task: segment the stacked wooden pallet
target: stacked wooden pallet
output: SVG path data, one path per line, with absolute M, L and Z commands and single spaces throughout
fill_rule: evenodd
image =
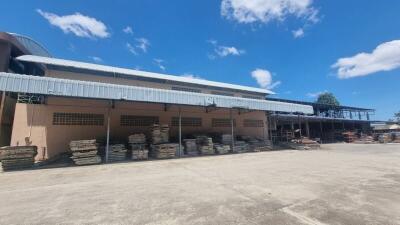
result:
M 375 143 L 374 140 L 375 139 L 371 136 L 367 135 L 362 135 L 360 138 L 355 140 L 354 143 L 363 144 L 370 144 Z
M 226 154 L 230 152 L 230 145 L 218 144 L 214 144 L 214 149 L 217 154 Z
M 200 136 L 196 136 L 196 143 L 198 147 L 198 151 L 203 155 L 207 155 L 214 154 L 213 139 L 209 137 L 204 135 L 198 135 Z
M 76 165 L 84 165 L 97 164 L 101 162 L 101 159 L 99 155 L 97 155 L 98 151 L 98 145 L 95 140 L 74 140 L 76 141 L 71 141 L 69 145 L 71 152 L 72 150 L 72 155 L 71 159 L 73 160 Z
M 159 159 L 175 158 L 176 153 L 179 149 L 179 144 L 171 143 L 163 143 L 165 144 L 161 144 L 151 145 L 151 149 L 152 157 Z
M 10 170 L 19 169 L 31 168 L 34 164 L 34 159 L 37 153 L 37 147 L 35 146 L 6 146 L 8 147 L 4 147 L 0 148 L 0 158 L 3 170 L 6 171 Z
M 132 152 L 132 160 L 144 160 L 148 159 L 148 150 L 146 142 L 146 138 L 144 134 L 133 134 L 128 137 L 128 140 L 131 152 Z
M 384 133 L 380 135 L 379 135 L 378 139 L 379 143 L 387 143 L 391 141 L 391 135 L 388 133 Z
M 127 150 L 124 144 L 112 144 L 114 145 L 110 145 L 110 147 L 108 157 L 108 161 L 112 162 L 126 160 Z
M 248 152 L 250 149 L 249 145 L 244 141 L 236 141 L 234 146 L 233 148 L 233 152 L 241 153 L 246 152 Z
M 151 139 L 153 144 L 169 143 L 169 126 L 166 124 L 162 125 L 154 124 L 151 128 Z
M 289 147 L 293 149 L 300 150 L 309 150 L 318 149 L 320 148 L 320 144 L 317 142 L 306 137 L 302 137 L 301 139 L 294 139 L 289 142 Z
M 194 156 L 198 155 L 198 151 L 197 146 L 196 139 L 185 139 L 183 140 L 185 149 L 185 154 L 190 156 Z

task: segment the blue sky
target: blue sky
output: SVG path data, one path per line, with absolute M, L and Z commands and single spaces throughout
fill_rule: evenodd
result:
M 7 2 L 7 10 L 0 14 L 0 30 L 18 33 L 29 36 L 44 45 L 54 57 L 91 62 L 176 75 L 194 76 L 206 79 L 264 88 L 272 88 L 278 98 L 314 101 L 317 93 L 328 91 L 334 93 L 342 104 L 378 109 L 374 119 L 384 120 L 392 117 L 395 112 L 400 110 L 400 0 L 373 1 L 357 0 L 316 1 L 308 0 L 223 0 L 195 1 L 179 0 L 175 1 L 155 0 L 129 1 L 21 1 L 15 0 Z

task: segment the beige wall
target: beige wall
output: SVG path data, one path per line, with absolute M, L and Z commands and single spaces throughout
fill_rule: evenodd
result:
M 168 89 L 170 90 L 173 86 L 178 87 L 190 88 L 199 90 L 203 93 L 211 94 L 212 91 L 216 91 L 226 93 L 232 94 L 237 97 L 248 96 L 253 96 L 252 94 L 244 93 L 237 91 L 224 91 L 216 90 L 201 88 L 187 86 L 181 85 L 175 85 L 163 83 L 151 82 L 137 80 L 121 78 L 108 77 L 102 76 L 98 76 L 87 74 L 69 72 L 50 70 L 46 71 L 46 76 L 58 78 L 77 80 L 88 81 L 92 81 L 106 83 L 135 86 L 155 88 L 164 89 Z M 254 98 L 264 99 L 265 95 L 263 94 L 254 94 Z
M 54 157 L 63 152 L 68 151 L 68 143 L 72 140 L 97 138 L 98 139 L 105 139 L 106 135 L 107 114 L 109 105 L 109 101 L 52 97 L 48 97 L 46 105 L 38 105 L 17 103 L 15 112 L 15 116 L 11 144 L 14 145 L 24 145 L 28 137 L 32 145 L 37 145 L 39 153 L 37 157 L 38 160 Z M 147 132 L 149 128 L 128 127 L 120 126 L 120 115 L 158 116 L 161 124 L 169 124 L 171 128 L 171 136 L 175 138 L 178 134 L 178 127 L 172 127 L 171 122 L 172 117 L 178 116 L 179 106 L 169 106 L 166 112 L 162 104 L 139 103 L 131 102 L 116 102 L 114 108 L 110 110 L 110 121 L 111 138 L 117 140 L 126 140 L 128 135 L 139 132 Z M 202 117 L 202 127 L 182 127 L 182 132 L 183 136 L 193 133 L 230 133 L 230 127 L 222 128 L 215 128 L 211 127 L 211 118 L 229 118 L 229 110 L 225 109 L 220 109 L 207 113 L 204 108 L 199 107 L 181 106 L 181 111 L 182 117 Z M 103 126 L 78 126 L 52 125 L 53 112 L 95 113 L 105 115 L 105 122 Z M 260 128 L 250 127 L 243 127 L 243 119 L 256 119 L 263 120 L 265 125 L 265 113 L 260 111 L 252 112 L 239 115 L 236 110 L 232 115 L 236 121 L 235 134 L 242 135 L 248 135 L 262 138 L 266 135 L 265 126 Z

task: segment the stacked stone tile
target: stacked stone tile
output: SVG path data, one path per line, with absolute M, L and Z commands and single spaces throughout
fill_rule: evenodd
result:
M 108 161 L 110 162 L 121 161 L 126 159 L 127 151 L 127 150 L 124 144 L 112 144 L 114 145 L 110 145 L 108 156 Z
M 5 171 L 17 169 L 22 169 L 31 168 L 34 164 L 34 159 L 37 153 L 37 147 L 35 146 L 6 146 L 8 147 L 4 147 L 0 148 L 0 158 L 3 170 Z
M 138 134 L 129 135 L 128 140 L 130 147 L 130 149 L 132 153 L 132 160 L 143 160 L 148 159 L 148 149 L 146 143 L 146 136 L 142 133 Z
M 221 143 L 225 145 L 231 145 L 232 141 L 232 135 L 230 134 L 222 134 L 221 137 Z
M 392 132 L 393 140 L 392 142 L 395 143 L 400 143 L 400 132 L 394 132 L 393 134 Z
M 101 157 L 97 154 L 98 152 L 98 144 L 97 144 L 95 139 L 91 140 L 79 140 L 71 141 L 69 145 L 71 152 L 72 150 L 72 155 L 71 159 L 73 160 L 76 165 L 84 165 L 97 164 L 101 162 Z
M 241 153 L 246 152 L 248 152 L 250 148 L 248 144 L 244 141 L 236 141 L 234 146 L 233 148 L 233 152 Z
M 166 124 L 162 125 L 154 124 L 151 128 L 151 140 L 153 144 L 169 143 L 169 126 Z
M 196 143 L 198 147 L 198 151 L 203 155 L 207 155 L 214 154 L 214 150 L 212 138 L 211 138 L 207 136 L 201 135 L 196 137 Z
M 151 149 L 152 157 L 159 159 L 163 159 L 174 158 L 176 154 L 176 153 L 179 149 L 179 144 L 171 143 L 163 143 L 165 144 L 161 144 L 151 145 Z
M 217 154 L 226 154 L 230 152 L 230 145 L 218 144 L 214 144 L 214 149 Z
M 184 142 L 185 150 L 185 154 L 190 156 L 194 156 L 198 155 L 198 151 L 196 141 L 196 139 L 184 139 L 183 142 Z

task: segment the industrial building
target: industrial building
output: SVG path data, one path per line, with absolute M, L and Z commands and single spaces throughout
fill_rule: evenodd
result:
M 54 58 L 45 48 L 28 37 L 7 33 L 0 33 L 0 70 L 1 112 L 0 116 L 1 126 L 1 146 L 34 145 L 38 147 L 37 160 L 52 159 L 69 150 L 68 144 L 71 140 L 92 139 L 103 140 L 107 150 L 110 143 L 116 141 L 125 141 L 130 134 L 148 131 L 152 124 L 169 124 L 171 141 L 181 143 L 182 139 L 197 134 L 229 134 L 233 136 L 231 147 L 235 145 L 236 137 L 243 135 L 265 140 L 269 139 L 267 112 L 275 112 L 313 114 L 312 106 L 293 103 L 266 100 L 265 96 L 273 93 L 264 89 L 197 79 L 106 66 Z
M 94 139 L 99 140 L 108 152 L 111 143 L 125 143 L 130 134 L 149 133 L 149 127 L 155 124 L 165 124 L 169 126 L 170 142 L 179 143 L 179 157 L 183 140 L 198 134 L 214 137 L 226 134 L 231 135 L 231 150 L 244 136 L 262 140 L 266 143 L 285 141 L 298 137 L 318 138 L 325 142 L 336 140 L 335 133 L 350 130 L 368 131 L 370 127 L 370 117 L 375 110 L 352 107 L 324 105 L 313 103 L 270 98 L 271 91 L 264 89 L 211 81 L 114 67 L 55 58 L 40 44 L 28 37 L 12 33 L 0 32 L 0 89 L 1 93 L 0 116 L 0 146 L 37 146 L 36 160 L 42 161 L 56 158 L 69 151 L 71 141 Z

